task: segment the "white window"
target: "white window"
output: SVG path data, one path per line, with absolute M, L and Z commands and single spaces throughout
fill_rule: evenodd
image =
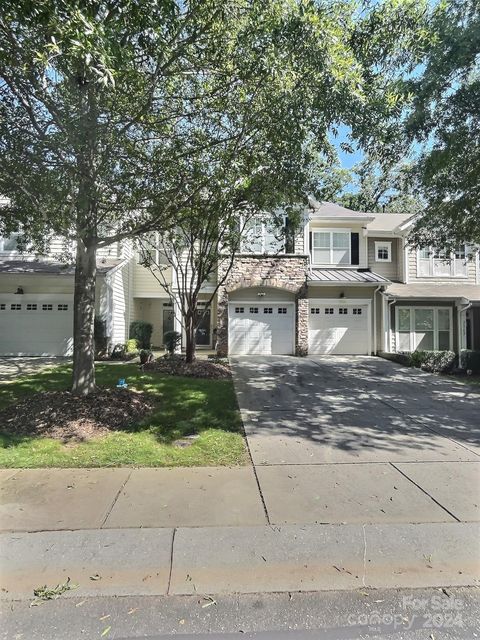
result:
M 14 233 L 7 237 L 0 237 L 0 253 L 8 253 L 17 252 L 18 248 L 17 239 L 19 234 Z
M 312 307 L 311 310 L 311 314 L 316 315 L 320 314 L 320 308 L 318 308 Z
M 284 234 L 284 229 L 272 219 L 256 216 L 244 224 L 241 247 L 242 253 L 263 254 L 274 254 L 283 253 L 285 241 Z
M 42 304 L 42 310 L 45 311 L 52 311 L 53 309 L 53 305 L 51 304 Z
M 35 303 L 28 303 L 26 307 L 27 309 L 27 311 L 36 311 L 37 309 L 37 304 Z
M 354 316 L 355 315 L 362 315 L 362 308 L 353 308 L 352 312 Z
M 249 312 L 252 314 L 258 314 L 258 307 L 250 307 Z
M 442 308 L 426 307 L 398 307 L 396 310 L 397 344 L 396 350 L 409 352 L 413 351 L 450 350 L 452 346 L 452 322 L 451 309 L 447 307 Z
M 312 234 L 312 260 L 313 264 L 351 264 L 351 233 L 342 231 L 314 231 Z
M 263 311 L 265 315 L 266 314 L 272 314 L 273 312 L 273 308 L 269 307 L 264 307 Z
M 287 308 L 285 307 L 279 307 L 278 310 L 278 314 L 287 314 Z
M 244 307 L 235 307 L 235 313 L 240 314 L 240 313 L 244 313 Z
M 445 250 L 428 247 L 422 248 L 417 251 L 417 277 L 430 277 L 445 278 L 456 277 L 463 278 L 467 277 L 467 263 L 468 259 L 466 246 L 464 245 L 459 247 L 452 253 Z
M 0 306 L 0 310 L 6 310 L 6 305 L 5 303 L 1 303 Z
M 334 313 L 334 308 L 325 308 L 325 314 L 328 315 L 333 315 Z
M 22 305 L 20 304 L 14 303 L 10 305 L 10 309 L 14 311 L 18 311 L 22 309 Z
M 57 307 L 58 311 L 67 311 L 68 309 L 68 304 L 58 304 Z
M 391 252 L 392 242 L 375 242 L 375 258 L 376 262 L 392 262 L 392 250 Z
M 339 314 L 342 315 L 347 315 L 348 313 L 348 308 L 339 308 Z

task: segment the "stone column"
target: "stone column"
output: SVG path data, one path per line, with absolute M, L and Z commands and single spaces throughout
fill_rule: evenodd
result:
M 306 297 L 306 291 L 301 293 L 302 297 L 297 297 L 296 312 L 296 356 L 306 356 L 308 353 L 308 324 L 309 318 L 308 314 L 309 308 L 308 300 Z
M 217 355 L 221 357 L 226 357 L 228 354 L 228 294 L 225 287 L 220 287 L 217 293 L 217 343 L 216 347 Z

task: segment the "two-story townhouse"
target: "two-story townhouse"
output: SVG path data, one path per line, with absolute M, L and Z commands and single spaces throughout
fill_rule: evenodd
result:
M 16 236 L 0 239 L 0 355 L 71 355 L 73 347 L 74 264 L 66 258 L 73 255 L 73 246 L 59 238 L 53 238 L 48 256 L 22 252 L 18 249 Z M 111 343 L 124 342 L 131 318 L 132 306 L 129 299 L 133 274 L 131 246 L 127 242 L 98 250 L 97 262 L 96 315 L 104 320 Z
M 478 252 L 463 246 L 451 255 L 435 251 L 408 247 L 407 235 L 414 218 L 411 214 L 378 214 L 358 212 L 330 203 L 311 201 L 291 252 L 285 253 L 280 243 L 276 246 L 265 227 L 256 229 L 257 245 L 264 250 L 239 255 L 218 299 L 218 349 L 221 354 L 365 354 L 401 351 L 448 349 L 457 352 L 465 348 L 480 349 L 480 273 Z
M 412 218 L 411 214 L 378 214 L 358 212 L 330 203 L 319 203 L 312 200 L 304 213 L 303 222 L 289 243 L 263 219 L 254 220 L 247 231 L 248 238 L 204 317 L 197 333 L 198 347 L 216 348 L 220 355 L 289 354 L 373 354 L 383 351 L 411 351 L 417 349 L 480 349 L 480 273 L 478 253 L 464 246 L 450 256 L 431 250 L 418 250 L 408 246 L 407 237 Z M 15 249 L 15 238 L 0 240 L 0 355 L 70 355 L 72 342 L 73 268 L 55 258 L 66 249 L 59 240 L 48 257 L 23 256 Z M 164 332 L 175 328 L 180 331 L 179 314 L 174 312 L 176 303 L 128 244 L 103 249 L 98 258 L 97 315 L 105 320 L 111 345 L 127 340 L 130 321 L 139 319 L 151 322 L 154 329 L 152 339 L 154 346 L 162 346 Z M 175 292 L 175 274 L 166 264 L 162 276 Z M 211 296 L 213 283 L 205 283 L 201 297 L 203 306 Z

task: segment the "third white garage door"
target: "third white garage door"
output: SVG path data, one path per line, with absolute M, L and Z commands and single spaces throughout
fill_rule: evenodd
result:
M 243 302 L 229 304 L 229 355 L 267 355 L 294 354 L 295 305 L 292 303 L 254 303 Z
M 371 353 L 369 328 L 370 320 L 369 306 L 368 304 L 343 300 L 340 304 L 311 299 L 309 314 L 309 354 L 362 355 Z

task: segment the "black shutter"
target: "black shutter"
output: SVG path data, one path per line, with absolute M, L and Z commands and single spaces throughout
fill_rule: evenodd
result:
M 359 233 L 351 233 L 351 264 L 354 265 L 359 265 Z
M 311 255 L 312 253 L 312 233 L 310 230 L 309 235 L 309 251 Z

